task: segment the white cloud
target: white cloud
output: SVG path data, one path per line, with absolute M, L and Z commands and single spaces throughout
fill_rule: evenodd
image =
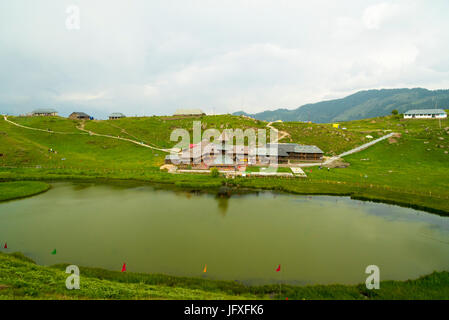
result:
M 107 93 L 106 91 L 102 91 L 104 92 L 94 93 L 65 93 L 58 96 L 57 99 L 65 101 L 88 101 L 102 99 L 106 97 Z
M 385 87 L 427 87 L 431 89 L 448 87 L 449 71 L 449 21 L 446 16 L 449 6 L 448 0 L 366 0 L 320 0 L 309 2 L 290 0 L 274 1 L 230 0 L 223 2 L 170 0 L 164 2 L 137 0 L 131 2 L 98 0 L 77 0 L 81 14 L 81 30 L 68 32 L 65 27 L 65 8 L 74 1 L 41 0 L 37 2 L 17 0 L 0 2 L 0 112 L 22 113 L 39 106 L 54 106 L 63 114 L 77 109 L 96 110 L 100 116 L 116 111 L 132 114 L 169 114 L 178 108 L 201 108 L 209 112 L 222 113 L 242 109 L 253 112 L 280 107 L 291 108 L 330 97 L 340 97 L 358 90 Z
M 363 16 L 363 21 L 366 28 L 371 29 L 379 29 L 382 23 L 400 13 L 400 6 L 396 4 L 388 2 L 384 2 L 369 7 L 365 9 Z

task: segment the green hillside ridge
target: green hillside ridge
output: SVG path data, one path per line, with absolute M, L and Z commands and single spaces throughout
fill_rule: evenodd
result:
M 199 299 L 220 300 L 225 299 L 229 300 L 280 299 L 298 300 L 307 299 L 363 299 L 449 299 L 449 272 L 435 272 L 430 275 L 414 280 L 402 281 L 381 281 L 379 290 L 367 290 L 364 284 L 354 285 L 318 285 L 300 286 L 282 285 L 281 292 L 279 285 L 247 286 L 238 282 L 210 280 L 202 278 L 195 278 L 177 277 L 159 274 L 148 274 L 112 271 L 96 268 L 80 267 L 80 290 L 67 290 L 65 284 L 68 274 L 64 272 L 67 265 L 45 266 L 39 266 L 30 259 L 19 253 L 4 254 L 0 252 L 0 299 L 155 299 L 173 299 L 194 300 Z
M 306 179 L 252 178 L 248 177 L 231 180 L 220 177 L 214 178 L 208 175 L 179 174 L 175 175 L 159 171 L 166 153 L 127 142 L 105 137 L 91 136 L 75 128 L 82 123 L 68 119 L 37 117 L 9 117 L 15 122 L 41 128 L 74 133 L 70 134 L 58 134 L 21 128 L 0 119 L 0 177 L 1 181 L 24 180 L 35 180 L 46 181 L 58 179 L 111 179 L 134 180 L 166 184 L 185 189 L 213 191 L 224 185 L 235 188 L 269 189 L 304 194 L 323 194 L 350 195 L 356 198 L 378 200 L 414 207 L 441 214 L 449 214 L 449 154 L 449 120 L 437 120 L 404 120 L 399 116 L 389 116 L 341 123 L 348 130 L 336 129 L 328 124 L 278 123 L 272 125 L 291 134 L 282 141 L 317 145 L 328 155 L 338 154 L 368 141 L 367 134 L 376 137 L 392 132 L 400 133 L 400 137 L 384 141 L 364 151 L 345 157 L 351 166 L 343 169 L 320 170 L 314 167 Z M 183 119 L 155 117 L 100 121 L 87 121 L 85 127 L 98 133 L 129 135 L 153 145 L 170 147 L 176 144 L 169 140 L 171 130 L 178 127 L 191 128 L 193 120 L 201 120 L 205 128 L 214 127 L 218 129 L 231 128 L 265 128 L 265 122 L 227 115 Z
M 234 115 L 244 115 L 252 117 L 259 120 L 272 121 L 280 120 L 285 121 L 310 121 L 318 123 L 327 123 L 341 121 L 357 120 L 389 115 L 391 111 L 397 109 L 401 114 L 411 109 L 425 109 L 444 108 L 449 106 L 449 90 L 430 90 L 419 88 L 412 89 L 388 89 L 360 91 L 344 98 L 303 105 L 296 109 L 291 110 L 287 109 L 279 109 L 271 111 L 266 111 L 254 114 L 248 114 L 243 111 L 235 112 Z
M 186 129 L 189 133 L 192 139 L 191 143 L 199 143 L 193 140 L 193 121 L 201 121 L 202 126 L 202 130 L 213 129 L 217 129 L 221 131 L 225 129 L 238 128 L 245 130 L 250 128 L 257 129 L 265 129 L 266 123 L 257 120 L 241 118 L 229 115 L 221 115 L 219 116 L 185 117 L 157 117 L 127 118 L 109 121 L 91 121 L 87 122 L 85 128 L 92 131 L 121 136 L 132 139 L 136 139 L 145 143 L 165 148 L 173 147 L 175 143 L 170 140 L 170 134 L 175 129 Z

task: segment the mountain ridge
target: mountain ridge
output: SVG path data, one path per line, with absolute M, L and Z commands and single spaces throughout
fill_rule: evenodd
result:
M 400 89 L 375 89 L 359 91 L 343 98 L 323 101 L 303 105 L 295 109 L 290 109 L 282 108 L 251 114 L 241 111 L 234 112 L 233 115 L 242 115 L 249 116 L 258 120 L 271 121 L 281 120 L 286 122 L 297 121 L 301 122 L 308 121 L 319 123 L 325 123 L 343 121 L 359 120 L 361 119 L 388 115 L 395 109 L 402 113 L 412 109 L 449 108 L 449 90 L 442 89 L 436 90 L 430 90 L 423 88 L 402 88 Z

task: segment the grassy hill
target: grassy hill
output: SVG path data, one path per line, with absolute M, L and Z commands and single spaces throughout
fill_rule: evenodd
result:
M 78 129 L 82 122 L 58 117 L 10 117 L 9 119 L 21 125 L 42 130 L 32 130 L 14 125 L 0 118 L 0 182 L 0 201 L 27 196 L 48 190 L 49 186 L 45 181 L 76 179 L 106 179 L 119 182 L 123 179 L 162 183 L 185 190 L 216 192 L 223 186 L 237 189 L 268 189 L 303 194 L 349 195 L 353 198 L 391 203 L 412 207 L 449 216 L 449 120 L 404 120 L 399 116 L 388 116 L 341 123 L 346 130 L 332 128 L 330 124 L 276 123 L 272 125 L 289 134 L 283 141 L 318 145 L 328 155 L 338 154 L 368 141 L 367 135 L 378 137 L 393 131 L 400 134 L 359 153 L 344 157 L 350 166 L 343 169 L 320 170 L 316 167 L 306 171 L 308 178 L 243 178 L 229 179 L 207 175 L 179 174 L 174 175 L 158 170 L 166 153 L 121 140 L 91 135 Z M 120 299 L 124 298 L 155 299 L 246 299 L 286 298 L 277 295 L 278 286 L 247 287 L 235 282 L 125 273 L 82 267 L 83 287 L 80 291 L 66 291 L 64 266 L 40 267 L 22 256 L 0 254 L 0 299 Z M 155 117 L 100 121 L 87 121 L 84 125 L 86 129 L 101 134 L 125 137 L 159 147 L 170 147 L 175 144 L 168 139 L 173 128 L 191 129 L 193 120 L 201 120 L 204 128 L 266 128 L 267 122 L 227 115 L 194 118 Z M 283 293 L 292 299 L 448 299 L 449 273 L 443 272 L 404 282 L 388 281 L 382 282 L 380 291 L 366 291 L 364 285 L 352 286 L 309 286 L 305 287 L 283 286 Z
M 411 109 L 429 109 L 437 107 L 442 108 L 449 106 L 449 90 L 437 90 L 433 91 L 420 88 L 412 89 L 389 89 L 361 91 L 341 99 L 330 100 L 302 106 L 294 110 L 280 109 L 252 114 L 248 114 L 242 111 L 233 114 L 238 115 L 244 114 L 260 120 L 271 121 L 281 120 L 284 121 L 309 121 L 321 123 L 327 123 L 339 121 L 357 120 L 365 118 L 369 118 L 390 115 L 392 110 L 396 109 L 401 113 Z
M 412 206 L 444 214 L 449 213 L 449 154 L 449 123 L 447 119 L 441 121 L 441 129 L 439 120 L 404 120 L 399 116 L 389 116 L 341 123 L 346 130 L 332 128 L 329 124 L 283 123 L 272 124 L 279 129 L 290 134 L 281 141 L 318 145 L 328 156 L 338 154 L 368 141 L 367 135 L 378 137 L 391 132 L 399 133 L 400 137 L 384 141 L 368 149 L 345 158 L 351 165 L 346 169 L 319 170 L 315 167 L 306 179 L 247 178 L 230 181 L 220 177 L 216 178 L 187 174 L 173 175 L 159 171 L 166 153 L 144 147 L 125 141 L 90 135 L 77 129 L 81 122 L 58 117 L 51 118 L 39 117 L 9 117 L 12 121 L 25 126 L 43 129 L 43 131 L 31 130 L 16 126 L 0 119 L 0 177 L 3 181 L 18 180 L 85 179 L 132 179 L 172 184 L 182 188 L 209 189 L 217 188 L 224 184 L 245 187 L 274 189 L 297 193 L 328 194 L 350 194 L 354 197 L 375 199 Z M 194 118 L 154 117 L 99 121 L 87 121 L 84 127 L 97 133 L 124 136 L 159 147 L 170 147 L 176 144 L 168 139 L 173 128 L 185 128 L 191 130 L 193 121 L 201 120 L 204 128 L 265 128 L 267 123 L 242 117 L 226 115 Z M 55 133 L 45 131 L 48 129 L 59 132 Z
M 415 280 L 401 281 L 382 281 L 379 290 L 369 291 L 364 284 L 356 285 L 329 285 L 301 286 L 282 285 L 281 294 L 279 290 L 279 285 L 251 286 L 246 286 L 240 283 L 231 281 L 219 281 L 196 278 L 176 277 L 157 274 L 124 273 L 96 268 L 80 267 L 80 290 L 66 290 L 65 281 L 68 276 L 65 272 L 66 265 L 57 265 L 48 267 L 36 265 L 32 260 L 19 253 L 6 254 L 0 252 L 0 299 L 154 299 L 176 299 L 193 300 L 200 299 L 229 300 L 280 299 L 284 300 L 287 296 L 289 300 L 300 299 L 400 299 L 449 299 L 449 272 L 443 272 L 435 273 Z

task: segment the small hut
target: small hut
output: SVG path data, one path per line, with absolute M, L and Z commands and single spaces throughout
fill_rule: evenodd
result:
M 202 116 L 207 115 L 200 109 L 178 109 L 174 114 L 174 116 Z
M 117 113 L 111 113 L 113 114 L 109 115 L 109 120 L 112 120 L 124 118 L 127 117 L 124 114 L 116 112 Z
M 69 117 L 70 119 L 83 120 L 88 120 L 92 118 L 87 114 L 83 112 L 73 112 Z
M 33 111 L 32 110 L 31 116 L 57 116 L 58 114 L 56 110 L 52 109 L 37 109 Z

